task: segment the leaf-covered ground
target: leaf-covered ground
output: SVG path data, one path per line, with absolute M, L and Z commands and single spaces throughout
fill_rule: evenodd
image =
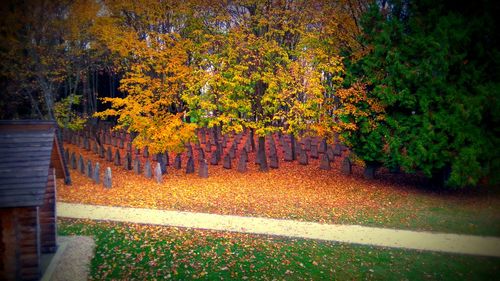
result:
M 91 264 L 91 280 L 163 280 L 167 279 L 184 280 L 198 279 L 211 280 L 407 280 L 494 280 L 500 272 L 500 263 L 498 258 L 490 258 L 384 248 L 309 240 L 293 239 L 211 231 L 179 229 L 171 227 L 61 219 L 59 223 L 59 235 L 84 235 L 93 236 L 96 242 L 96 252 Z
M 255 160 L 255 153 L 250 153 L 249 169 L 247 173 L 236 172 L 237 159 L 233 161 L 233 169 L 229 170 L 223 168 L 221 164 L 215 166 L 209 165 L 209 179 L 198 178 L 197 173 L 185 175 L 186 158 L 183 154 L 181 171 L 170 166 L 162 184 L 133 173 L 100 158 L 89 151 L 83 150 L 74 145 L 65 144 L 65 148 L 82 154 L 85 158 L 100 162 L 102 171 L 107 166 L 111 167 L 113 176 L 113 188 L 106 189 L 75 170 L 70 171 L 74 185 L 66 186 L 59 180 L 58 189 L 58 200 L 64 202 L 176 210 L 303 220 L 330 223 L 344 223 L 386 227 L 490 235 L 500 235 L 500 193 L 495 190 L 486 190 L 463 192 L 436 192 L 423 188 L 420 182 L 407 177 L 381 175 L 377 180 L 363 180 L 360 167 L 354 169 L 354 175 L 346 176 L 340 172 L 340 158 L 336 158 L 331 171 L 319 170 L 319 160 L 311 159 L 309 165 L 303 166 L 296 162 L 285 162 L 279 148 L 280 169 L 271 169 L 268 173 L 259 172 Z M 197 157 L 195 160 L 197 170 Z

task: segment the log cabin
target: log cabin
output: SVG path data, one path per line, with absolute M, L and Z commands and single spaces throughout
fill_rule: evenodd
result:
M 42 254 L 54 253 L 57 249 L 56 238 L 57 233 L 56 206 L 56 178 L 64 178 L 66 184 L 70 183 L 69 173 L 66 167 L 60 144 L 58 140 L 56 123 L 51 121 L 25 120 L 18 120 L 14 121 L 0 121 L 0 260 L 0 280 L 38 280 L 42 277 L 41 261 Z

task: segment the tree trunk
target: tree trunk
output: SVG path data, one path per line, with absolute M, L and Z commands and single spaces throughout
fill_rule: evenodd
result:
M 374 179 L 376 171 L 381 165 L 379 163 L 375 162 L 367 161 L 366 164 L 364 171 L 364 178 L 369 180 Z
M 251 151 L 255 151 L 255 147 L 254 134 L 254 130 L 252 127 L 250 130 L 250 137 L 249 135 L 251 147 Z
M 217 127 L 219 126 L 215 126 L 213 127 L 212 128 L 212 135 L 215 146 L 216 145 L 218 144 L 218 135 L 217 130 L 218 132 Z
M 296 160 L 296 142 L 294 134 L 290 134 L 291 142 L 291 151 L 292 161 Z
M 442 168 L 433 172 L 432 175 L 431 180 L 431 184 L 438 189 L 446 187 L 448 181 L 451 175 L 451 168 L 450 164 L 446 164 L 445 167 Z
M 82 76 L 82 87 L 83 93 L 82 97 L 83 109 L 83 113 L 84 115 L 88 115 L 88 104 L 89 100 L 88 99 L 89 95 L 89 91 L 90 87 L 89 82 L 88 71 L 86 76 L 85 74 L 83 78 Z
M 259 136 L 259 138 L 258 143 L 259 143 L 257 155 L 258 159 L 259 159 L 260 171 L 266 172 L 269 170 L 266 156 L 265 147 L 265 137 L 263 136 Z

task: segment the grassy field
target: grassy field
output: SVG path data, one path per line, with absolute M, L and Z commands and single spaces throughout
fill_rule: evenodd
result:
M 96 280 L 146 280 L 165 279 L 188 280 L 194 279 L 223 280 L 396 280 L 494 280 L 500 275 L 500 259 L 429 252 L 413 251 L 327 242 L 198 230 L 191 230 L 157 226 L 77 220 L 59 219 L 59 235 L 84 235 L 93 236 L 97 244 L 96 251 L 91 267 L 91 279 Z

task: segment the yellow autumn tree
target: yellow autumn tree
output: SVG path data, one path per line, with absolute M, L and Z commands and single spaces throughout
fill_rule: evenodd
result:
M 352 27 L 341 28 L 339 20 L 347 21 L 347 3 L 333 4 L 329 1 L 248 1 L 235 1 L 214 13 L 212 19 L 220 19 L 216 29 L 207 30 L 206 38 L 209 43 L 204 60 L 204 67 L 200 69 L 197 84 L 189 91 L 185 92 L 184 98 L 190 106 L 190 113 L 198 119 L 204 119 L 209 126 L 222 126 L 225 131 L 239 131 L 244 127 L 251 128 L 263 140 L 268 133 L 279 131 L 295 136 L 307 133 L 315 134 L 333 141 L 335 128 L 333 111 L 338 100 L 333 97 L 342 82 L 343 68 L 342 59 L 339 54 L 341 47 L 351 44 L 347 39 L 332 39 L 334 32 L 347 34 Z M 357 30 L 352 30 L 351 37 L 355 38 Z M 334 20 L 327 20 L 323 18 L 335 16 Z
M 184 144 L 194 138 L 195 125 L 185 122 L 186 111 L 181 98 L 181 94 L 188 86 L 192 77 L 192 70 L 189 64 L 189 51 L 192 46 L 191 40 L 181 36 L 182 28 L 189 11 L 182 1 L 175 2 L 141 1 L 132 2 L 111 1 L 106 2 L 108 13 L 107 17 L 101 20 L 101 33 L 100 40 L 110 49 L 123 73 L 123 77 L 120 82 L 120 89 L 125 95 L 124 97 L 104 98 L 104 102 L 110 103 L 110 108 L 95 115 L 102 118 L 112 116 L 118 117 L 117 129 L 126 129 L 137 134 L 133 144 L 139 147 L 148 146 L 152 153 L 162 152 L 166 150 L 179 151 L 184 148 Z
M 264 136 L 272 132 L 281 131 L 295 136 L 310 132 L 333 140 L 334 125 L 333 110 L 337 101 L 334 96 L 342 81 L 343 65 L 339 55 L 341 47 L 355 44 L 347 39 L 356 36 L 355 18 L 348 14 L 350 1 L 342 1 L 333 4 L 329 1 L 263 1 L 255 0 L 202 2 L 194 0 L 161 2 L 149 0 L 123 2 L 113 0 L 105 2 L 107 15 L 100 18 L 99 41 L 108 47 L 123 74 L 120 89 L 125 97 L 104 99 L 111 104 L 111 108 L 97 115 L 101 117 L 118 116 L 119 127 L 139 134 L 135 145 L 142 146 L 148 145 L 154 151 L 178 148 L 194 137 L 195 126 L 221 127 L 225 131 L 241 131 L 244 127 L 251 128 L 263 141 Z

